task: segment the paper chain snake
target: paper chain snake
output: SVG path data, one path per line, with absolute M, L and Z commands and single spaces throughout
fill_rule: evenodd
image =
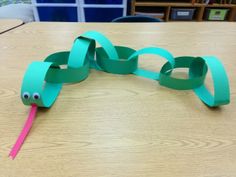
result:
M 24 104 L 32 107 L 24 127 L 9 155 L 14 159 L 21 147 L 31 127 L 37 111 L 37 107 L 43 107 L 50 108 L 54 103 L 62 88 L 63 83 L 77 83 L 82 81 L 88 77 L 90 68 L 114 74 L 131 74 L 158 81 L 160 85 L 177 90 L 193 90 L 203 103 L 210 107 L 214 107 L 227 104 L 230 102 L 230 94 L 228 78 L 222 63 L 216 57 L 212 56 L 192 57 L 190 56 L 174 57 L 171 53 L 164 49 L 156 47 L 151 47 L 143 48 L 137 51 L 131 48 L 123 46 L 114 46 L 105 36 L 98 32 L 94 31 L 88 31 L 76 38 L 72 47 L 71 51 L 58 52 L 50 55 L 43 61 L 33 61 L 28 67 L 23 79 L 21 91 L 21 98 Z M 160 73 L 138 68 L 138 56 L 143 55 L 144 54 L 151 54 L 160 56 L 168 61 L 161 68 Z M 170 75 L 175 68 L 189 68 L 188 78 L 186 79 L 175 78 Z M 204 83 L 208 70 L 211 71 L 214 89 L 214 94 L 210 93 Z M 96 42 L 100 44 L 101 47 L 96 47 Z M 66 68 L 61 68 L 60 65 L 66 65 Z

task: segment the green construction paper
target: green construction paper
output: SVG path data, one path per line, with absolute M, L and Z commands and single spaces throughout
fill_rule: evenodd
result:
M 119 56 L 119 60 L 116 60 L 108 57 L 107 53 L 105 51 L 103 47 L 96 48 L 96 51 L 97 63 L 101 69 L 107 72 L 115 74 L 129 74 L 133 72 L 137 69 L 138 60 L 138 56 L 136 56 L 130 59 L 127 58 L 135 52 L 135 50 L 127 47 L 119 46 L 115 46 L 115 48 Z
M 194 89 L 194 91 L 201 100 L 207 105 L 211 107 L 213 107 L 228 104 L 230 101 L 230 91 L 228 78 L 226 74 L 226 72 L 222 64 L 219 59 L 213 56 L 203 56 L 202 58 L 204 59 L 208 66 L 211 72 L 212 77 L 213 81 L 214 89 L 214 95 L 211 94 L 204 84 L 199 87 Z
M 93 59 L 94 58 L 95 48 L 95 44 L 94 40 L 89 40 L 85 38 L 81 37 L 78 37 L 75 41 L 70 52 L 68 62 L 68 66 L 71 68 L 77 68 L 82 66 L 88 61 Z
M 211 57 L 193 57 L 187 56 L 174 58 L 173 55 L 164 49 L 155 47 L 148 47 L 136 51 L 131 48 L 123 46 L 114 46 L 109 39 L 100 33 L 95 31 L 89 31 L 76 38 L 72 47 L 71 51 L 57 52 L 47 57 L 44 62 L 34 62 L 28 67 L 23 80 L 21 92 L 22 96 L 22 100 L 25 105 L 35 104 L 41 107 L 50 107 L 56 99 L 59 93 L 63 83 L 75 83 L 80 82 L 88 77 L 90 68 L 116 74 L 134 74 L 142 77 L 159 81 L 159 84 L 166 87 L 179 90 L 188 90 L 193 89 L 199 98 L 208 106 L 217 106 L 227 104 L 230 102 L 230 93 L 228 79 L 222 64 L 217 58 Z M 138 56 L 144 54 L 152 54 L 160 56 L 168 61 L 162 66 L 160 73 L 139 68 L 138 67 Z M 172 77 L 172 73 L 175 68 L 189 68 L 189 78 L 185 79 L 181 79 Z M 204 83 L 208 68 L 211 71 L 214 85 L 214 96 L 208 91 L 204 84 Z M 40 99 L 36 100 L 31 97 L 36 92 L 40 97 Z M 29 99 L 23 98 L 24 92 L 31 96 Z M 96 42 L 100 44 L 101 47 L 96 47 Z
M 178 57 L 176 58 L 175 59 L 175 63 L 174 68 L 189 68 L 189 72 L 191 76 L 187 79 L 185 79 L 175 78 L 171 77 L 171 73 L 173 70 L 170 64 L 168 63 L 164 64 L 162 68 L 161 68 L 159 84 L 167 87 L 170 88 L 178 90 L 187 90 L 196 88 L 202 85 L 204 81 L 206 73 L 207 73 L 207 66 L 204 61 L 204 60 L 200 58 L 188 57 Z
M 132 60 L 131 59 L 140 55 L 147 54 L 151 54 L 160 56 L 167 60 L 171 65 L 172 66 L 174 66 L 174 62 L 175 63 L 173 55 L 171 53 L 164 49 L 155 47 L 145 47 L 147 48 L 143 48 L 137 51 L 136 52 L 129 56 L 128 60 Z
M 88 31 L 84 33 L 80 36 L 84 37 L 94 40 L 100 44 L 102 48 L 104 48 L 105 51 L 107 55 L 110 59 L 119 60 L 119 56 L 114 46 L 108 38 L 107 38 L 102 34 L 96 31 Z
M 135 73 L 135 75 L 150 79 L 155 80 L 159 80 L 159 78 L 160 74 L 157 72 L 147 70 L 139 68 L 133 72 L 134 75 Z
M 133 53 L 128 59 L 129 60 L 133 59 L 134 57 L 138 57 L 140 55 L 147 54 L 151 54 L 160 56 L 167 60 L 171 67 L 173 68 L 175 63 L 175 61 L 173 55 L 166 50 L 161 48 L 153 47 L 148 47 L 139 50 Z M 134 74 L 143 77 L 156 80 L 159 80 L 159 73 L 157 72 L 150 71 L 139 68 L 132 73 Z
M 21 91 L 21 95 L 23 95 L 23 93 L 27 92 L 30 94 L 30 98 L 28 99 L 23 98 L 23 96 L 20 97 L 25 105 L 30 105 L 35 104 L 40 107 L 49 107 L 53 104 L 57 97 L 62 87 L 62 84 L 57 84 L 53 83 L 45 82 L 45 77 L 50 67 L 56 67 L 53 63 L 49 62 L 35 62 L 37 61 L 33 62 L 29 65 L 24 77 L 23 80 Z M 36 100 L 32 98 L 33 93 L 37 93 L 40 95 L 40 99 Z
M 56 83 L 74 83 L 79 82 L 87 78 L 89 74 L 89 63 L 90 62 L 86 61 L 83 66 L 76 68 L 68 67 L 64 69 L 61 69 L 57 67 L 53 68 L 52 66 L 48 71 L 45 79 L 47 82 Z M 57 64 L 58 65 L 66 65 L 68 62 L 70 52 L 68 51 L 64 51 L 66 52 L 61 52 L 55 53 L 49 56 L 44 60 L 47 62 L 52 62 Z

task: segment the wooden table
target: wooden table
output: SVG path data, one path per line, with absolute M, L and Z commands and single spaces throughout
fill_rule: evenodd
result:
M 23 23 L 24 22 L 18 19 L 0 19 L 0 34 L 1 34 L 17 27 L 22 25 Z
M 11 177 L 20 176 L 49 177 L 53 176 L 62 177 L 102 177 L 106 176 L 127 177 L 145 176 L 152 177 L 236 177 L 236 63 L 236 23 L 208 23 L 167 23 L 145 24 L 61 23 L 32 23 L 0 36 L 0 73 L 1 86 L 0 91 L 0 177 Z M 21 103 L 20 96 L 21 81 L 28 64 L 36 60 L 42 60 L 48 55 L 55 52 L 70 49 L 73 41 L 78 35 L 88 30 L 97 30 L 103 33 L 117 45 L 123 45 L 138 49 L 143 47 L 156 45 L 165 48 L 177 56 L 191 55 L 189 56 L 216 55 L 221 59 L 227 71 L 231 85 L 231 103 L 227 106 L 211 109 L 204 105 L 192 91 L 178 91 L 165 88 L 154 81 L 137 77 L 133 75 L 121 76 L 92 70 L 89 78 L 79 84 L 64 85 L 60 95 L 56 102 L 50 110 L 42 109 L 38 112 L 36 121 L 20 152 L 14 161 L 10 160 L 7 156 L 19 133 L 27 116 L 29 108 Z M 163 63 L 163 59 L 144 55 L 140 60 L 140 67 L 158 71 Z M 210 74 L 207 78 L 207 85 L 211 88 Z

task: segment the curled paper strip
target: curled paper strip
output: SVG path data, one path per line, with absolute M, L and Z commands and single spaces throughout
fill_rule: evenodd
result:
M 211 56 L 196 57 L 184 56 L 175 58 L 171 53 L 164 49 L 156 47 L 149 47 L 137 50 L 124 46 L 114 46 L 109 39 L 100 33 L 95 31 L 88 31 L 75 39 L 71 51 L 65 51 L 52 54 L 45 59 L 44 62 L 34 62 L 29 65 L 24 77 L 21 90 L 22 100 L 25 105 L 36 105 L 39 107 L 51 107 L 55 101 L 62 87 L 63 83 L 76 83 L 80 82 L 88 77 L 90 68 L 115 74 L 133 74 L 142 77 L 158 81 L 160 85 L 170 88 L 180 90 L 193 90 L 200 99 L 208 106 L 213 107 L 228 104 L 230 101 L 230 93 L 228 79 L 222 63 L 215 57 Z M 142 69 L 138 67 L 138 55 L 151 54 L 160 56 L 167 61 L 162 67 L 160 73 Z M 172 77 L 171 74 L 175 68 L 189 68 L 189 78 L 185 79 L 181 79 Z M 211 72 L 214 85 L 214 95 L 207 89 L 204 83 L 208 70 L 212 71 Z M 101 47 L 96 47 L 96 42 L 100 44 Z M 66 64 L 66 68 L 60 66 Z M 17 155 L 17 150 L 13 150 Z

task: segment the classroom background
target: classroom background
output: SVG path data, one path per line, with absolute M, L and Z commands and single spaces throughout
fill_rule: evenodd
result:
M 116 21 L 137 22 L 159 22 L 188 21 L 194 21 L 198 22 L 202 21 L 206 22 L 211 21 L 236 21 L 236 0 L 31 0 L 0 0 L 0 18 L 17 18 L 26 23 L 34 21 L 50 21 L 73 22 L 112 22 Z M 131 18 L 130 16 L 135 16 L 135 18 Z

